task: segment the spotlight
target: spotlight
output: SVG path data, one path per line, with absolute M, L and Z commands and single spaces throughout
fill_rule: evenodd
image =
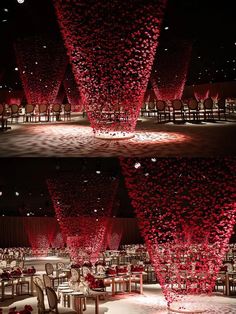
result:
M 20 193 L 16 191 L 15 194 L 17 196 L 21 195 L 20 194 Z
M 20 4 L 23 4 L 24 2 L 24 0 L 18 0 L 16 1 Z
M 14 67 L 16 68 L 13 70 L 18 71 L 18 67 Z
M 3 191 L 0 191 L 0 195 L 1 197 L 3 193 L 1 192 Z

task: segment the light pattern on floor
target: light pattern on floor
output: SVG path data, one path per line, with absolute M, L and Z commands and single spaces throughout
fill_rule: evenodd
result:
M 154 123 L 144 122 L 139 124 L 134 138 L 122 140 L 104 140 L 94 138 L 93 131 L 88 125 L 84 125 L 81 122 L 77 123 L 72 123 L 13 125 L 11 130 L 6 132 L 0 133 L 0 157 L 51 157 L 55 156 L 60 157 L 88 157 L 137 156 L 146 156 L 155 155 L 160 157 L 183 156 L 219 156 L 236 154 L 236 148 L 234 144 L 234 136 L 236 129 L 236 123 L 224 123 L 213 126 L 204 125 L 200 126 L 192 125 L 158 125 Z

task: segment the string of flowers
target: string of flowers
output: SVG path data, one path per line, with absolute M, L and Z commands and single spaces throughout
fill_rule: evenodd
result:
M 98 171 L 94 173 L 90 173 L 82 170 L 81 173 L 73 174 L 65 174 L 52 178 L 47 181 L 49 192 L 51 196 L 57 219 L 61 229 L 62 234 L 66 237 L 71 256 L 74 262 L 79 263 L 86 258 L 94 263 L 104 245 L 104 240 L 107 229 L 108 220 L 112 212 L 113 201 L 115 196 L 118 183 L 117 178 L 107 173 Z
M 151 260 L 169 306 L 176 301 L 183 301 L 184 297 L 206 293 L 211 293 L 214 287 L 217 274 L 220 268 L 235 223 L 236 205 L 236 158 L 215 159 L 187 159 L 183 158 L 167 159 L 146 158 L 142 159 L 120 159 L 127 186 L 132 203 L 139 221 L 139 226 L 147 247 Z

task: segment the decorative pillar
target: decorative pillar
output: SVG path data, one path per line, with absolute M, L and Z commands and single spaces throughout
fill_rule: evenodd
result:
M 204 311 L 199 301 L 195 301 L 196 296 L 203 294 L 210 294 L 214 288 L 216 277 L 222 263 L 235 222 L 236 206 L 236 158 L 214 159 L 203 158 L 189 159 L 185 158 L 165 159 L 148 158 L 138 159 L 131 158 L 121 160 L 122 167 L 130 197 L 138 219 L 141 232 L 143 236 L 154 267 L 170 311 L 182 313 L 200 313 Z
M 145 93 L 158 41 L 163 13 L 167 0 L 134 0 L 124 3 L 119 0 L 79 0 L 59 1 L 55 0 L 54 4 L 57 16 L 78 87 L 84 101 L 85 109 L 96 137 L 106 139 L 120 139 L 132 137 Z
M 28 103 L 33 104 L 51 104 L 55 103 L 61 83 L 65 73 L 67 62 L 66 52 L 64 47 L 62 41 L 55 39 L 45 38 L 41 36 L 34 36 L 32 37 L 18 39 L 15 43 L 15 50 L 17 62 L 24 90 Z

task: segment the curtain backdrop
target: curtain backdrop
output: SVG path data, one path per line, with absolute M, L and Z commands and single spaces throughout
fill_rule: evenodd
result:
M 36 235 L 40 230 L 40 225 L 48 224 L 48 222 L 55 224 L 55 229 L 59 231 L 59 226 L 57 222 L 56 218 L 48 217 L 0 217 L 0 247 L 5 247 L 24 246 L 29 247 L 30 245 L 29 239 L 27 237 L 27 233 L 24 227 L 23 220 L 28 220 L 32 226 L 31 230 L 34 230 Z M 136 218 L 112 218 L 114 226 L 117 224 L 122 227 L 122 234 L 121 245 L 123 244 L 142 243 L 143 241 L 139 232 Z

